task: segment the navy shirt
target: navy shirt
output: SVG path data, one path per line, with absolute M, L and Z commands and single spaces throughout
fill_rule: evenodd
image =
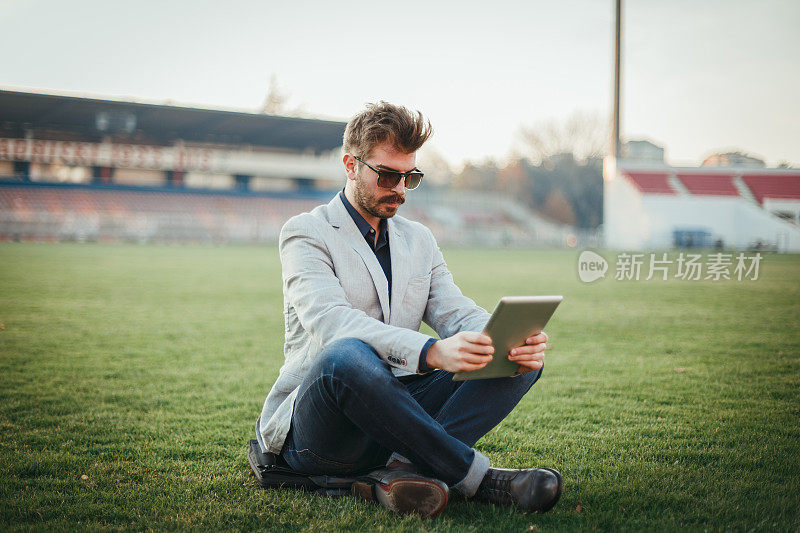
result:
M 375 230 L 351 204 L 346 197 L 343 190 L 339 194 L 344 205 L 357 227 L 376 256 L 388 282 L 389 300 L 391 305 L 392 278 L 390 248 L 388 234 L 388 227 L 387 220 L 382 218 L 379 220 L 377 243 L 375 239 Z M 427 365 L 426 357 L 428 350 L 437 339 L 431 338 L 423 347 L 420 354 L 418 372 L 427 372 L 433 369 Z

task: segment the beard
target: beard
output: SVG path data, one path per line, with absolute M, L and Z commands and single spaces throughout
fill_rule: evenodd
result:
M 372 216 L 384 219 L 392 217 L 396 212 L 398 208 L 387 204 L 394 203 L 401 205 L 405 202 L 404 198 L 392 192 L 390 192 L 384 196 L 372 193 L 367 187 L 363 177 L 359 175 L 356 181 L 354 191 L 354 198 L 359 207 Z

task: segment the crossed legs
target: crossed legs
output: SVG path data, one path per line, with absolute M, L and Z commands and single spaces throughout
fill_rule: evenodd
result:
M 466 496 L 473 496 L 489 467 L 489 460 L 474 448 L 474 444 L 508 415 L 541 374 L 541 370 L 510 378 L 454 382 L 450 373 L 439 371 L 401 381 L 393 375 L 388 364 L 380 358 L 371 346 L 357 339 L 348 338 L 334 342 L 322 352 L 307 373 L 296 398 L 291 430 L 281 453 L 294 470 L 314 474 L 345 475 L 366 472 L 384 465 L 392 452 L 401 455 Z

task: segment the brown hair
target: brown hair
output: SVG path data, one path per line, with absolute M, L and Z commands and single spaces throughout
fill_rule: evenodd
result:
M 404 153 L 414 153 L 426 142 L 433 132 L 430 122 L 418 111 L 414 112 L 402 106 L 394 105 L 384 101 L 377 103 L 369 103 L 364 110 L 353 117 L 346 126 L 343 139 L 343 150 L 360 158 L 367 158 L 375 146 L 386 141 L 391 142 L 395 149 Z

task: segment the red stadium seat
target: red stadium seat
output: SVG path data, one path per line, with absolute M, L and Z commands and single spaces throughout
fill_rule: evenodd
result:
M 668 178 L 669 174 L 661 172 L 626 172 L 625 175 L 631 182 L 635 186 L 642 192 L 646 193 L 669 194 L 673 195 L 677 193 L 668 182 Z
M 678 173 L 677 177 L 691 194 L 723 196 L 739 196 L 739 192 L 736 188 L 733 182 L 734 175 L 708 174 L 700 174 Z
M 765 174 L 761 175 L 757 174 L 742 176 L 742 180 L 748 186 L 759 203 L 763 203 L 764 198 L 785 199 L 796 199 L 800 200 L 800 173 L 794 174 L 769 175 Z

